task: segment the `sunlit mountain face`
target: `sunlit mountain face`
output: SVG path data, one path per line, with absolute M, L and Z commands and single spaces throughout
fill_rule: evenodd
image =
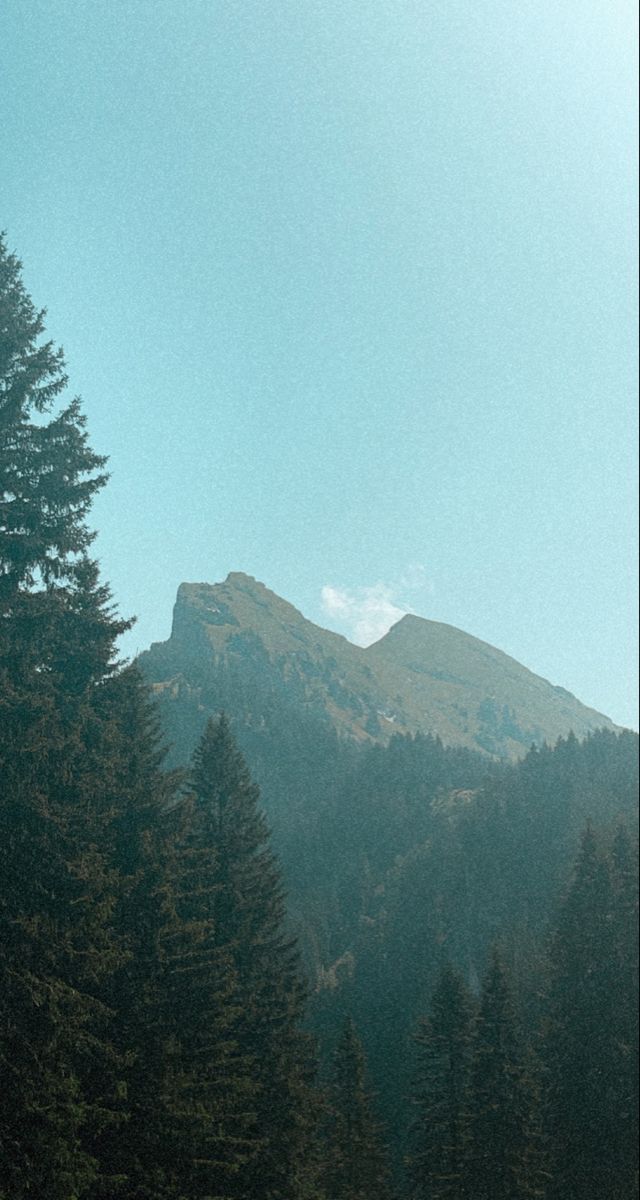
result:
M 388 742 L 394 733 L 424 733 L 439 737 L 446 745 L 465 746 L 495 758 L 518 759 L 534 744 L 551 743 L 573 731 L 579 738 L 598 728 L 615 728 L 607 717 L 581 704 L 572 694 L 538 676 L 496 648 L 449 625 L 407 614 L 378 642 L 364 648 L 307 620 L 298 610 L 250 576 L 232 572 L 222 584 L 184 583 L 179 587 L 170 639 L 153 645 L 139 660 L 160 701 L 170 737 L 179 741 L 186 757 L 198 733 L 196 719 L 189 737 L 187 710 L 200 714 L 226 707 L 239 725 L 259 726 L 277 695 L 278 708 L 313 717 L 333 727 L 342 737 L 360 742 Z

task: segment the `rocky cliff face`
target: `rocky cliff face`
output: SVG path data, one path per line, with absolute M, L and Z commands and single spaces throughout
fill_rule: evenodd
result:
M 614 728 L 608 718 L 583 705 L 569 693 L 539 677 L 497 649 L 453 627 L 407 615 L 379 641 L 365 650 L 305 619 L 299 611 L 247 574 L 231 573 L 223 584 L 181 584 L 177 595 L 171 637 L 140 656 L 140 665 L 162 702 L 169 731 L 181 757 L 189 753 L 200 729 L 190 727 L 202 723 L 207 712 L 225 708 L 237 724 L 258 730 L 276 709 L 281 720 L 316 719 L 349 740 L 387 742 L 393 733 L 422 732 L 439 736 L 445 744 L 466 746 L 496 757 L 518 758 L 534 743 L 551 742 L 572 730 L 579 738 L 599 727 Z

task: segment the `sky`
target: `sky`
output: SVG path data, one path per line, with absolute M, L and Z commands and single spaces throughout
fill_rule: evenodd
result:
M 121 613 L 139 618 L 122 649 L 128 656 L 169 635 L 175 591 L 181 581 L 220 581 L 233 569 L 253 574 L 316 621 L 366 645 L 406 611 L 457 626 L 497 646 L 622 724 L 637 727 L 636 275 L 636 134 L 634 5 L 618 0 L 186 0 L 3 0 L 0 10 L 0 227 L 24 263 L 24 281 L 36 305 L 47 307 L 47 334 L 64 347 L 72 392 L 81 394 L 94 448 L 110 457 L 111 480 L 92 510 L 98 556 Z

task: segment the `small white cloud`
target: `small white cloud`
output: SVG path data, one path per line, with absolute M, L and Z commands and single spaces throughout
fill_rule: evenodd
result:
M 398 601 L 396 589 L 380 581 L 374 585 L 349 591 L 326 585 L 321 589 L 321 599 L 323 610 L 327 615 L 342 626 L 348 637 L 358 645 L 367 646 L 383 637 L 393 625 L 412 609 Z

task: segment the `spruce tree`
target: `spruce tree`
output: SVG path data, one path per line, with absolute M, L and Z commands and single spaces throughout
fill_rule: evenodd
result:
M 197 805 L 194 795 L 186 795 L 165 819 L 169 829 L 166 879 L 163 898 L 164 919 L 159 940 L 162 997 L 161 1022 L 165 1045 L 164 1099 L 169 1120 L 162 1152 L 168 1164 L 167 1177 L 174 1181 L 177 1194 L 185 1200 L 197 1200 L 204 1195 L 214 1195 L 219 1200 L 235 1197 L 237 1182 L 257 1151 L 254 1138 L 256 1091 L 252 1061 L 240 1046 L 242 1003 L 232 949 L 218 940 L 214 912 L 221 887 L 217 876 L 216 839 L 209 826 L 212 811 Z
M 82 1143 L 87 1129 L 111 1118 L 86 1092 L 81 1081 L 89 1063 L 105 1063 L 112 1055 L 104 1034 L 106 1010 L 97 992 L 121 953 L 109 925 L 110 897 L 105 865 L 99 849 L 101 823 L 93 802 L 84 744 L 93 727 L 91 689 L 113 670 L 115 640 L 125 625 L 115 619 L 88 552 L 93 536 L 85 520 L 92 498 L 104 482 L 104 460 L 90 450 L 78 401 L 55 407 L 67 383 L 62 353 L 43 339 L 44 314 L 35 309 L 22 284 L 20 263 L 0 238 L 0 937 L 4 949 L 0 973 L 0 1184 L 13 1199 L 39 1194 L 63 1200 L 82 1192 L 96 1175 L 96 1162 Z
M 464 1170 L 468 1139 L 470 1070 L 474 1009 L 473 1001 L 461 977 L 448 963 L 441 971 L 432 999 L 430 1016 L 422 1020 L 415 1040 L 419 1049 L 419 1061 L 414 1102 L 418 1110 L 413 1129 L 413 1149 L 409 1165 L 412 1200 L 464 1200 Z
M 477 1020 L 471 1069 L 470 1112 L 464 1195 L 479 1200 L 523 1200 L 543 1194 L 541 1159 L 535 1143 L 537 1129 L 533 1111 L 534 1089 L 526 1076 L 517 1037 L 514 1012 L 508 979 L 498 951 L 494 948 L 484 983 Z
M 258 805 L 259 796 L 224 715 L 208 722 L 194 757 L 192 788 L 201 846 L 210 856 L 215 869 L 214 886 L 207 901 L 208 918 L 211 922 L 211 947 L 225 957 L 234 976 L 234 1002 L 239 1010 L 233 1033 L 238 1052 L 250 1071 L 252 1087 L 248 1133 L 252 1145 L 245 1164 L 238 1173 L 232 1194 L 242 1200 L 295 1200 L 307 1186 L 305 1162 L 308 1144 L 309 1085 L 311 1072 L 309 1043 L 299 1027 L 305 1005 L 295 942 L 286 934 L 284 899 L 279 869 L 268 844 L 269 834 L 266 820 Z
M 629 1189 L 630 1181 L 635 1181 L 631 1194 L 637 1196 L 639 1173 L 638 1153 L 640 1140 L 639 1131 L 639 1030 L 638 1019 L 639 997 L 638 876 L 638 841 L 633 842 L 625 826 L 619 826 L 615 837 L 612 852 L 612 877 L 614 896 L 614 920 L 613 937 L 616 960 L 616 1009 L 614 1015 L 616 1026 L 617 1074 L 619 1098 L 619 1108 L 616 1143 L 613 1148 L 613 1156 L 619 1164 L 621 1187 Z
M 0 237 L 0 478 L 0 598 L 4 611 L 31 587 L 57 586 L 77 576 L 77 567 L 94 537 L 84 522 L 96 491 L 105 483 L 104 458 L 93 453 L 89 447 L 78 400 L 73 400 L 56 413 L 51 409 L 67 384 L 62 351 L 42 340 L 45 312 L 36 310 L 23 285 L 19 260 L 7 250 L 4 237 Z
M 95 743 L 91 748 L 96 783 L 94 801 L 101 814 L 100 852 L 105 863 L 111 901 L 110 924 L 121 954 L 101 983 L 98 994 L 108 1014 L 105 1031 L 113 1052 L 112 1069 L 87 1080 L 88 1093 L 97 1097 L 105 1110 L 114 1109 L 114 1119 L 87 1133 L 87 1147 L 98 1163 L 97 1175 L 89 1195 L 111 1200 L 121 1196 L 127 1200 L 173 1200 L 175 1194 L 165 1176 L 171 1119 L 165 1102 L 168 1036 L 164 1015 L 164 993 L 160 944 L 167 917 L 168 859 L 166 820 L 179 778 L 162 770 L 164 754 L 156 713 L 136 667 L 132 665 L 94 691 Z
M 344 1025 L 335 1053 L 329 1095 L 327 1194 L 333 1200 L 389 1200 L 389 1174 L 379 1126 L 374 1116 L 371 1097 L 367 1089 L 365 1055 L 353 1022 L 348 1018 Z
M 626 1141 L 633 1136 L 635 1121 L 634 1102 L 628 1058 L 633 1056 L 634 1035 L 629 1032 L 627 1010 L 633 985 L 632 951 L 627 916 L 620 919 L 627 906 L 626 868 L 621 869 L 618 882 L 620 901 L 616 898 L 609 859 L 600 852 L 593 830 L 589 827 L 584 833 L 572 883 L 561 907 L 551 949 L 551 981 L 543 1049 L 547 1073 L 546 1117 L 551 1156 L 552 1181 L 549 1195 L 556 1200 L 631 1200 L 636 1195 L 637 1181 L 634 1160 Z

